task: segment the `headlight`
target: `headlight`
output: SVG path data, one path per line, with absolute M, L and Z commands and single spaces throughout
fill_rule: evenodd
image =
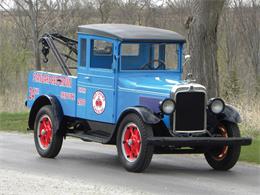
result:
M 163 101 L 160 106 L 161 111 L 165 114 L 169 115 L 173 113 L 175 110 L 175 102 L 171 99 L 167 99 L 163 100 Z
M 219 113 L 223 112 L 224 108 L 225 108 L 225 104 L 223 100 L 219 98 L 213 98 L 209 100 L 208 108 L 209 108 L 211 112 L 215 114 L 219 114 Z

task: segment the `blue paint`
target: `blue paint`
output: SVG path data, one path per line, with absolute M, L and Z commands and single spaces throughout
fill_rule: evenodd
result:
M 155 54 L 154 52 L 153 43 L 140 43 L 139 52 L 137 56 L 121 56 L 121 47 L 122 43 L 119 40 L 80 33 L 78 33 L 78 63 L 77 76 L 67 76 L 48 72 L 38 71 L 33 71 L 29 73 L 28 82 L 28 91 L 27 106 L 30 108 L 38 97 L 43 94 L 52 95 L 56 96 L 60 102 L 64 113 L 67 116 L 115 124 L 123 111 L 128 107 L 135 106 L 143 106 L 147 107 L 155 112 L 159 112 L 159 102 L 166 98 L 169 98 L 172 87 L 177 84 L 181 83 L 182 67 L 182 55 L 183 43 L 174 43 L 178 45 L 178 64 L 176 69 L 168 70 L 138 70 L 140 66 L 153 59 Z M 101 54 L 96 55 L 93 51 L 93 40 L 105 41 L 112 45 L 111 55 Z M 165 61 L 165 46 L 159 45 L 159 59 Z M 167 127 L 170 127 L 170 121 L 168 116 L 164 116 L 163 120 Z M 66 80 L 68 86 L 61 85 L 55 80 Z M 41 77 L 37 82 L 34 75 L 41 75 Z M 86 44 L 86 50 L 82 50 L 84 40 Z
M 139 105 L 142 106 L 150 108 L 153 112 L 158 113 L 160 112 L 159 105 L 160 107 L 160 102 L 163 100 L 159 99 L 147 97 L 143 97 L 142 95 L 139 99 Z

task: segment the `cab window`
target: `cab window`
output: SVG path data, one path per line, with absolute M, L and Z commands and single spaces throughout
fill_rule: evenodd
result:
M 113 58 L 113 44 L 110 42 L 105 41 L 101 40 L 92 40 L 91 43 L 91 57 L 90 68 L 95 68 L 110 69 L 112 68 Z
M 174 43 L 134 43 L 136 44 L 128 43 L 123 43 L 121 46 L 121 70 L 173 70 L 177 71 L 178 69 L 178 59 L 179 45 Z
M 87 44 L 87 40 L 85 39 L 81 39 L 80 42 L 80 64 L 78 64 L 82 67 L 85 67 L 86 65 L 86 56 Z

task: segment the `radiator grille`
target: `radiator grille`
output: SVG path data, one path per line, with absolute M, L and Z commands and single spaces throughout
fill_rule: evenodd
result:
M 205 122 L 205 93 L 201 92 L 178 92 L 176 96 L 176 102 L 175 123 L 175 130 L 178 131 L 191 131 L 204 130 Z

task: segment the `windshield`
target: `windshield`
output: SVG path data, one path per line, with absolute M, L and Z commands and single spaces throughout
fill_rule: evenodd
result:
M 179 44 L 169 43 L 123 43 L 121 46 L 121 70 L 178 70 L 178 62 Z

